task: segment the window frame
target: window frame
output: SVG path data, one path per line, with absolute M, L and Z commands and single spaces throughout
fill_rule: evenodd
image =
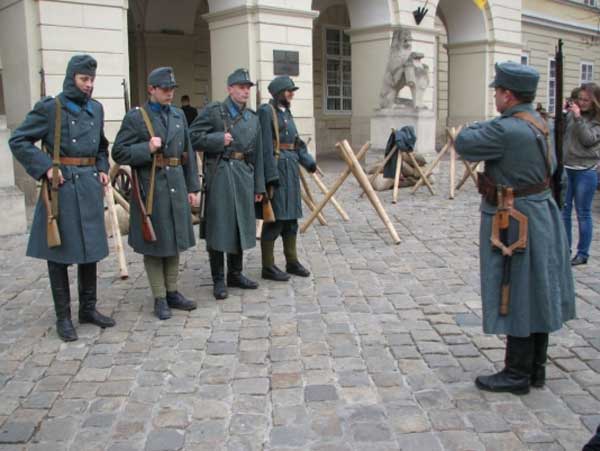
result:
M 337 25 L 322 25 L 322 81 L 323 85 L 322 92 L 322 114 L 330 116 L 351 116 L 353 113 L 353 108 L 349 110 L 339 109 L 341 110 L 334 110 L 328 109 L 327 103 L 328 97 L 327 68 L 328 57 L 327 48 L 327 30 L 334 30 L 340 33 L 341 43 L 343 42 L 343 37 L 341 36 L 347 28 Z M 343 55 L 337 56 L 331 55 L 331 59 L 339 61 L 341 65 L 347 60 L 350 64 L 350 86 L 352 90 L 352 54 L 348 57 Z M 342 75 L 342 84 L 340 84 L 340 97 L 336 96 L 333 98 L 340 98 L 340 106 L 343 107 L 343 68 L 339 67 Z M 349 97 L 353 101 L 353 95 Z M 350 51 L 352 46 L 350 42 Z
M 594 69 L 594 65 L 593 62 L 589 61 L 581 61 L 580 64 L 580 74 L 579 78 L 580 80 L 580 84 L 583 84 L 593 82 Z M 584 66 L 588 66 L 591 71 L 591 78 L 588 80 L 584 80 L 583 77 L 583 70 Z

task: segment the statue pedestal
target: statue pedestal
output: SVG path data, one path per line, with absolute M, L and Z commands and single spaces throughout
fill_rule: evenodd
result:
M 417 137 L 415 147 L 415 151 L 423 155 L 429 164 L 436 156 L 435 143 L 435 131 L 436 123 L 434 111 L 427 109 L 416 109 L 412 107 L 398 107 L 392 108 L 376 110 L 370 121 L 370 135 L 371 145 L 374 150 L 378 150 L 385 149 L 392 128 L 396 129 L 400 129 L 404 126 L 413 126 Z

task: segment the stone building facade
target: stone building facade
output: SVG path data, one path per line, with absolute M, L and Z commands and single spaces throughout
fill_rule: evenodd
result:
M 413 50 L 424 53 L 424 62 L 432 69 L 430 85 L 425 95 L 425 105 L 436 113 L 438 144 L 442 141 L 445 127 L 494 116 L 493 92 L 487 88 L 495 62 L 510 59 L 535 66 L 542 73 L 538 100 L 552 112 L 555 102 L 548 90 L 552 85 L 554 47 L 559 36 L 565 41 L 565 93 L 584 80 L 595 81 L 600 62 L 597 0 L 489 0 L 482 11 L 472 0 L 429 0 L 428 12 L 421 24 L 416 26 L 412 11 L 426 2 L 418 0 L 164 0 L 0 0 L 0 142 L 0 207 L 11 219 L 0 224 L 0 234 L 15 233 L 25 230 L 24 205 L 35 202 L 36 186 L 10 157 L 6 142 L 10 129 L 19 123 L 40 95 L 40 69 L 45 69 L 47 93 L 59 93 L 67 60 L 75 53 L 88 52 L 98 58 L 99 66 L 94 96 L 106 106 L 106 134 L 112 140 L 124 114 L 122 79 L 128 82 L 133 106 L 145 100 L 145 79 L 151 68 L 161 65 L 174 66 L 179 85 L 177 95 L 189 94 L 195 107 L 225 97 L 225 76 L 237 67 L 247 67 L 258 84 L 251 106 L 268 99 L 267 85 L 274 75 L 274 51 L 286 51 L 297 57 L 298 76 L 293 76 L 299 88 L 293 109 L 301 132 L 313 140 L 310 146 L 319 155 L 335 152 L 335 142 L 347 137 L 356 147 L 370 139 L 370 121 L 377 106 L 392 34 L 397 28 L 409 28 L 413 36 Z

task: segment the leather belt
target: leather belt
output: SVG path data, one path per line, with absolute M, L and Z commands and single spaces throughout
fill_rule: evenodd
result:
M 488 175 L 480 172 L 477 177 L 478 185 L 478 192 L 492 205 L 497 206 L 497 193 L 498 187 Z M 535 194 L 540 193 L 550 188 L 549 178 L 542 182 L 513 188 L 513 195 L 515 198 L 519 197 L 523 197 Z
M 156 157 L 156 166 L 160 168 L 163 168 L 168 166 L 170 167 L 174 167 L 179 166 L 182 164 L 182 160 L 180 158 L 170 157 L 166 157 L 162 154 L 158 154 Z
M 227 158 L 235 160 L 245 160 L 246 158 L 245 154 L 243 152 L 239 152 L 235 151 L 229 154 Z
M 291 143 L 280 143 L 279 149 L 283 150 L 293 151 L 297 149 L 296 148 L 295 144 Z
M 60 157 L 60 162 L 62 165 L 73 166 L 95 166 L 96 162 L 96 157 Z

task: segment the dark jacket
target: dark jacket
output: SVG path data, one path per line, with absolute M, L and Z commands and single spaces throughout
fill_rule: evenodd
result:
M 302 217 L 302 206 L 301 191 L 299 175 L 300 165 L 310 171 L 314 171 L 316 167 L 315 161 L 308 151 L 306 145 L 300 138 L 292 115 L 289 109 L 282 110 L 277 106 L 275 101 L 271 100 L 269 104 L 262 104 L 258 111 L 261 126 L 265 166 L 265 177 L 266 183 L 276 186 L 272 203 L 274 213 L 277 220 L 292 220 Z M 272 105 L 275 109 L 278 123 L 280 144 L 296 144 L 296 150 L 280 150 L 279 157 L 275 157 L 275 138 Z M 256 214 L 262 218 L 262 210 L 258 209 Z
M 575 295 L 567 239 L 560 211 L 551 194 L 550 188 L 541 192 L 514 199 L 514 208 L 528 217 L 528 241 L 526 249 L 512 256 L 511 267 L 510 310 L 507 316 L 499 316 L 500 290 L 503 272 L 503 258 L 501 253 L 493 248 L 490 241 L 493 218 L 497 208 L 484 199 L 481 204 L 481 219 L 479 243 L 480 250 L 481 293 L 483 305 L 483 329 L 485 333 L 502 334 L 525 337 L 533 333 L 548 333 L 560 329 L 565 321 L 575 318 Z M 466 161 L 485 161 L 485 171 L 495 183 L 519 188 L 543 182 L 547 175 L 545 155 L 547 150 L 540 132 L 534 132 L 526 121 L 511 116 L 518 112 L 527 112 L 541 120 L 530 104 L 519 104 L 506 111 L 499 117 L 463 128 L 456 140 L 456 150 Z M 557 165 L 552 161 L 553 169 Z
M 59 96 L 62 106 L 60 113 L 62 118 L 60 156 L 65 157 L 96 157 L 96 166 L 59 166 L 66 182 L 59 189 L 59 214 L 58 221 L 62 245 L 48 249 L 46 233 L 46 210 L 42 200 L 37 201 L 27 251 L 28 256 L 66 264 L 78 264 L 96 262 L 109 255 L 104 222 L 103 188 L 99 180 L 99 170 L 108 174 L 108 142 L 104 134 L 104 114 L 102 104 L 92 99 L 87 100 L 72 82 L 74 74 L 68 68 L 63 91 Z M 40 180 L 52 165 L 56 107 L 54 98 L 48 97 L 37 103 L 20 126 L 15 129 L 9 142 L 12 153 L 33 179 Z M 41 141 L 48 148 L 49 154 L 35 146 L 36 141 Z
M 256 220 L 254 208 L 254 195 L 265 193 L 262 142 L 259 123 L 255 112 L 247 108 L 240 111 L 229 97 L 223 102 L 214 102 L 207 105 L 193 122 L 190 131 L 193 148 L 198 151 L 204 151 L 206 164 L 204 171 L 206 176 L 208 189 L 206 209 L 206 242 L 209 249 L 223 252 L 236 253 L 254 247 L 256 243 Z M 234 139 L 230 146 L 224 147 L 224 135 L 227 129 Z M 230 152 L 240 152 L 245 154 L 245 160 L 229 159 Z
M 196 159 L 190 143 L 187 125 L 184 114 L 180 109 L 173 106 L 168 107 L 168 128 L 165 127 L 158 111 L 154 111 L 147 101 L 143 106 L 148 113 L 153 125 L 156 136 L 162 137 L 163 147 L 162 152 L 165 157 L 181 158 L 185 151 L 187 155 L 183 165 L 157 169 L 156 174 L 153 211 L 151 217 L 158 241 L 152 243 L 144 241 L 142 234 L 140 209 L 136 202 L 131 201 L 129 243 L 137 253 L 159 257 L 173 256 L 195 245 L 190 208 L 187 197 L 188 193 L 198 192 L 200 188 Z M 112 156 L 116 163 L 130 166 L 138 172 L 143 193 L 148 196 L 152 159 L 149 147 L 150 134 L 143 120 L 141 112 L 136 108 L 127 113 L 115 140 L 112 151 Z

